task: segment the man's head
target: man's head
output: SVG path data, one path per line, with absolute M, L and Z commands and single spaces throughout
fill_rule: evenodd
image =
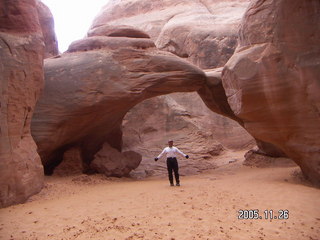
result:
M 172 147 L 173 145 L 173 140 L 169 140 L 168 143 L 169 147 Z

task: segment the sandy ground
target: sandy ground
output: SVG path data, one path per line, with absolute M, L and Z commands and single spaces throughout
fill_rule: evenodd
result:
M 170 187 L 165 176 L 141 180 L 108 178 L 99 175 L 89 176 L 84 175 L 69 177 L 46 177 L 46 185 L 41 193 L 31 198 L 27 203 L 0 209 L 0 239 L 10 240 L 47 239 L 61 240 L 74 239 L 84 240 L 89 239 L 102 240 L 117 239 L 166 239 L 170 240 L 213 239 L 228 239 L 245 240 L 252 239 L 311 240 L 320 239 L 320 190 L 311 186 L 304 182 L 294 173 L 298 167 L 282 167 L 254 168 L 242 166 L 241 160 L 221 166 L 214 170 L 194 176 L 181 176 L 182 187 Z M 240 209 L 245 210 L 251 210 L 258 209 L 262 219 L 238 219 Z M 273 210 L 275 216 L 279 216 L 278 210 L 289 210 L 289 219 L 265 219 L 264 210 Z

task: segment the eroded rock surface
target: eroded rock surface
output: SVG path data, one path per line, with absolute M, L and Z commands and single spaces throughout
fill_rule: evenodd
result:
M 143 158 L 141 164 L 137 170 L 143 175 L 145 171 L 156 174 L 167 174 L 165 161 L 158 161 L 156 164 L 153 160 L 162 150 L 166 146 L 169 139 L 173 139 L 175 144 L 187 154 L 190 156 L 190 159 L 183 159 L 183 157 L 179 157 L 180 170 L 181 174 L 198 174 L 204 170 L 215 168 L 216 164 L 212 157 L 222 154 L 230 149 L 243 149 L 248 147 L 254 142 L 251 136 L 242 128 L 236 122 L 224 117 L 209 110 L 199 98 L 198 93 L 176 93 L 146 100 L 130 110 L 125 117 L 123 123 L 123 141 L 124 149 L 133 150 L 142 154 Z
M 268 0 L 264 1 L 253 1 L 244 16 L 240 31 L 239 47 L 223 69 L 223 85 L 231 108 L 236 117 L 241 119 L 246 130 L 257 139 L 273 144 L 296 162 L 301 168 L 305 176 L 315 183 L 320 184 L 320 119 L 319 115 L 320 105 L 320 85 L 319 81 L 320 71 L 320 2 L 316 0 Z
M 82 174 L 83 172 L 86 167 L 84 165 L 83 167 L 83 162 L 81 153 L 81 149 L 78 147 L 74 147 L 65 151 L 63 155 L 62 161 L 54 170 L 54 175 L 59 176 L 69 176 Z
M 23 202 L 30 196 L 40 191 L 43 185 L 43 168 L 38 154 L 36 150 L 36 145 L 31 136 L 30 131 L 30 124 L 35 105 L 43 85 L 43 59 L 44 53 L 41 28 L 39 23 L 37 9 L 37 3 L 33 0 L 7 1 L 1 0 L 0 5 L 0 87 L 1 91 L 0 98 L 0 193 L 0 207 L 10 206 L 9 205 Z
M 156 1 L 151 2 L 146 0 L 123 1 L 118 0 L 111 1 L 106 5 L 95 19 L 89 32 L 101 28 L 105 25 L 129 25 L 147 32 L 154 41 L 159 49 L 168 51 L 188 60 L 201 68 L 209 68 L 223 66 L 233 53 L 237 43 L 237 38 L 238 26 L 248 4 L 249 0 L 226 0 L 212 1 L 208 0 L 196 1 L 185 0 L 177 2 L 172 0 Z
M 297 166 L 291 159 L 282 157 L 276 157 L 278 158 L 268 156 L 261 153 L 257 150 L 250 150 L 244 155 L 245 159 L 245 160 L 242 165 L 253 167 L 263 168 L 270 167 L 292 167 Z
M 97 36 L 101 36 L 120 37 L 139 38 L 150 38 L 150 36 L 146 33 L 140 30 L 128 25 L 117 25 L 116 27 L 111 25 L 105 24 L 104 25 L 97 27 L 93 29 L 88 31 L 88 37 Z
M 122 153 L 116 149 L 111 147 L 109 144 L 105 143 L 100 151 L 96 153 L 93 160 L 90 165 L 91 169 L 92 169 L 107 176 L 113 176 L 117 177 L 128 176 L 130 172 L 138 167 L 142 159 L 142 157 L 140 154 L 133 151 L 126 151 Z
M 129 37 L 124 40 L 130 43 L 126 46 L 120 44 L 117 50 L 107 44 L 93 46 L 91 40 L 97 37 L 102 38 L 106 41 L 114 41 L 115 46 L 123 37 L 92 36 L 76 42 L 69 47 L 73 50 L 58 57 L 45 60 L 45 75 L 46 83 L 43 96 L 38 102 L 32 124 L 32 133 L 37 143 L 41 157 L 47 173 L 51 172 L 57 163 L 61 162 L 63 154 L 67 149 L 73 146 L 80 146 L 85 164 L 89 165 L 96 153 L 101 149 L 102 145 L 106 142 L 112 147 L 121 150 L 122 142 L 121 122 L 123 118 L 129 109 L 145 99 L 173 92 L 183 92 L 196 91 L 204 84 L 205 75 L 201 70 L 172 54 L 158 50 L 151 45 L 147 48 L 130 44 L 138 39 Z M 74 45 L 79 45 L 79 52 L 75 50 Z
M 215 68 L 217 69 L 206 70 L 206 82 L 202 88 L 198 90 L 198 93 L 202 99 L 206 106 L 214 112 L 234 120 L 241 126 L 244 127 L 244 121 L 240 118 L 235 115 L 230 107 L 226 93 L 222 81 L 222 72 L 223 68 Z M 224 136 L 229 140 L 228 142 L 232 141 L 232 139 L 238 141 L 239 146 L 249 145 L 250 139 L 247 134 L 244 130 L 233 123 L 233 121 L 229 121 L 225 120 L 224 128 L 229 129 L 230 133 Z M 282 150 L 270 143 L 263 141 L 259 139 L 254 139 L 255 143 L 259 147 L 260 151 L 267 155 L 274 157 L 286 157 Z M 219 125 L 219 121 L 212 121 L 212 126 Z M 229 147 L 234 148 L 232 145 Z

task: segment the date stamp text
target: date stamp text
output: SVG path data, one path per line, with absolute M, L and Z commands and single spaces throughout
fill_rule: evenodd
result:
M 275 210 L 269 209 L 271 210 L 265 209 L 267 210 L 259 211 L 258 209 L 246 210 L 240 209 L 238 212 L 238 219 L 242 220 L 251 219 L 255 219 L 278 220 L 284 220 L 289 219 L 289 210 L 285 209 L 286 210 L 279 209 L 281 210 Z

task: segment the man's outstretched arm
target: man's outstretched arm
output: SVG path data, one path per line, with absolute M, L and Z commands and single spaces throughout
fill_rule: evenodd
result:
M 176 147 L 177 152 L 188 159 L 189 157 L 189 156 L 185 154 L 177 148 Z
M 162 157 L 165 152 L 165 149 L 163 149 L 163 151 L 158 155 L 159 156 L 154 159 L 156 161 L 160 158 Z

